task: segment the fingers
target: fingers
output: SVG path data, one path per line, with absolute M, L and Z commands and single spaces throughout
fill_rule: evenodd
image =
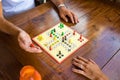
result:
M 74 72 L 80 74 L 90 79 L 91 80 L 92 80 L 96 77 L 95 76 L 99 77 L 98 76 L 99 73 L 101 76 L 101 71 L 99 67 L 94 61 L 90 59 L 86 59 L 82 57 L 78 56 L 77 58 L 74 58 L 74 62 L 73 63 L 75 66 L 76 67 L 71 70 Z
M 97 64 L 91 59 L 88 60 L 94 64 Z
M 93 64 L 97 64 L 92 60 L 90 59 L 88 60 L 82 57 L 79 56 L 73 59 L 73 65 L 74 65 L 79 68 L 83 70 L 83 71 L 87 71 L 86 70 L 88 67 L 88 65 Z
M 70 11 L 70 12 L 67 13 L 68 17 L 70 17 L 70 19 L 72 22 L 73 23 L 78 23 L 79 22 L 78 18 L 74 13 Z
M 73 16 L 75 23 L 79 23 L 78 17 L 72 12 L 71 12 Z
M 36 46 L 32 43 L 30 44 L 29 45 L 26 50 L 27 51 L 31 53 L 41 53 L 43 51 L 39 48 L 41 47 Z
M 84 71 L 73 68 L 72 67 L 72 71 L 78 74 L 84 75 L 85 76 L 86 75 Z
M 85 64 L 85 63 L 77 58 L 74 58 L 74 62 L 76 62 L 80 64 L 81 65 L 87 66 Z
M 43 51 L 39 48 L 41 47 L 35 46 L 35 45 L 28 42 L 29 43 L 24 42 L 20 42 L 19 40 L 19 44 L 21 48 L 28 52 L 33 53 L 41 53 Z
M 85 66 L 79 63 L 75 62 L 73 62 L 74 65 L 79 68 L 83 70 L 85 69 Z
M 61 18 L 67 22 L 68 22 L 68 20 L 67 16 L 68 16 L 73 24 L 76 23 L 80 22 L 78 21 L 78 17 L 71 11 L 66 8 L 60 8 L 59 10 Z
M 68 22 L 68 20 L 65 15 L 61 15 L 61 18 L 67 22 Z
M 43 51 L 39 48 L 41 47 L 35 46 L 36 45 L 32 44 L 32 41 L 30 37 L 26 32 L 23 31 L 19 33 L 18 37 L 18 41 L 21 48 L 28 52 L 33 53 L 41 53 Z
M 67 14 L 70 18 L 73 24 L 74 22 L 75 24 L 74 18 L 71 12 L 67 12 L 69 13 Z
M 78 56 L 77 58 L 82 61 L 86 63 L 88 63 L 88 60 L 82 57 Z
M 31 48 L 25 48 L 24 50 L 31 53 L 41 53 L 43 51 L 41 49 Z

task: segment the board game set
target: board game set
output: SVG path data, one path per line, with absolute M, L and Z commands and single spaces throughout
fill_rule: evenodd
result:
M 88 42 L 88 38 L 87 40 L 85 37 L 84 38 L 82 34 L 80 34 L 67 26 L 66 25 L 62 23 L 58 23 L 58 24 L 42 33 L 33 38 L 34 43 L 35 42 L 45 51 L 55 60 L 59 63 L 63 62 L 66 59 L 72 54 L 76 52 L 74 51 L 76 51 L 87 42 Z

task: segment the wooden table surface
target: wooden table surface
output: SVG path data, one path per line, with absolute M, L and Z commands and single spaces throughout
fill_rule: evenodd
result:
M 8 50 L 13 54 L 14 54 L 21 63 L 25 65 L 32 65 L 41 73 L 43 80 L 86 80 L 88 79 L 80 75 L 78 75 L 72 72 L 71 69 L 74 66 L 71 64 L 72 58 L 73 58 L 77 56 L 82 56 L 86 58 L 90 58 L 94 60 L 100 67 L 105 74 L 111 79 L 109 80 L 120 80 L 120 68 L 119 70 L 120 64 L 120 8 L 112 6 L 108 4 L 99 1 L 87 0 L 67 0 L 65 5 L 77 15 L 79 19 L 79 23 L 77 24 L 67 23 L 60 19 L 58 13 L 58 12 L 54 5 L 50 2 L 41 5 L 33 9 L 21 14 L 8 19 L 10 21 L 15 24 L 29 33 L 31 37 L 33 37 L 42 32 L 52 27 L 57 24 L 57 23 L 62 22 L 69 26 L 71 28 L 82 34 L 87 38 L 89 39 L 89 42 L 78 50 L 78 51 L 73 54 L 61 64 L 56 63 L 49 55 L 44 52 L 42 53 L 37 54 L 33 54 L 23 51 L 19 46 L 16 39 L 12 37 L 2 33 L 0 33 L 0 37 L 3 42 L 0 43 L 6 45 L 7 48 L 4 50 Z

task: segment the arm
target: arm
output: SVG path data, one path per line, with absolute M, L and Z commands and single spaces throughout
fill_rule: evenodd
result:
M 5 19 L 2 13 L 2 6 L 0 2 L 0 31 L 4 32 L 10 35 L 17 37 L 20 47 L 26 51 L 30 52 L 31 53 L 40 53 L 41 51 L 41 49 L 40 48 L 36 46 L 34 47 L 30 47 L 30 46 L 32 43 L 32 41 L 30 37 L 26 32 L 15 25 L 11 23 L 7 20 Z
M 94 61 L 90 59 L 88 60 L 84 58 L 79 56 L 80 57 L 74 58 L 73 62 L 73 66 L 74 65 L 80 69 L 74 68 L 72 69 L 73 71 L 74 72 L 82 75 L 90 79 L 91 80 L 109 80 L 105 74 L 101 71 L 99 67 Z
M 60 17 L 67 22 L 68 22 L 68 20 L 67 15 L 69 17 L 72 23 L 78 23 L 79 21 L 78 22 L 78 17 L 71 11 L 67 8 L 66 7 L 64 4 L 64 1 L 66 0 L 51 0 L 56 6 L 58 8 Z M 62 5 L 61 6 L 61 4 L 62 4 Z
M 2 14 L 2 6 L 0 1 L 0 30 L 3 32 L 7 33 L 11 35 L 16 35 L 21 31 L 22 31 L 20 28 L 16 27 L 16 26 L 5 19 Z M 10 28 L 9 29 L 9 27 L 10 27 Z

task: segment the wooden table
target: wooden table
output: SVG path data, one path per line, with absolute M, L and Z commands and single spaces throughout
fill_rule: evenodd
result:
M 33 37 L 42 32 L 57 24 L 57 23 L 62 22 L 69 26 L 71 28 L 81 33 L 87 38 L 89 39 L 89 42 L 78 50 L 78 51 L 73 54 L 61 64 L 56 63 L 51 57 L 44 52 L 43 53 L 35 54 L 28 53 L 24 51 L 18 46 L 17 41 L 13 38 L 9 36 L 1 36 L 1 39 L 6 41 L 4 41 L 4 45 L 6 45 L 8 50 L 15 55 L 20 62 L 25 65 L 32 65 L 41 73 L 43 80 L 87 80 L 86 78 L 80 75 L 78 75 L 72 72 L 71 69 L 74 66 L 71 64 L 72 58 L 73 58 L 77 56 L 82 56 L 86 58 L 90 58 L 94 60 L 100 67 L 105 74 L 111 79 L 109 80 L 120 80 L 120 68 L 119 70 L 120 64 L 120 14 L 120 9 L 116 7 L 114 7 L 108 4 L 103 3 L 98 1 L 88 0 L 66 0 L 66 4 L 70 10 L 71 10 L 78 15 L 79 19 L 80 22 L 78 24 L 66 23 L 59 18 L 58 12 L 54 5 L 50 2 L 47 3 L 39 6 L 33 9 L 19 15 L 17 15 L 11 18 L 8 20 L 15 24 L 29 33 L 31 37 Z M 4 35 L 6 34 L 2 34 L 0 35 Z

